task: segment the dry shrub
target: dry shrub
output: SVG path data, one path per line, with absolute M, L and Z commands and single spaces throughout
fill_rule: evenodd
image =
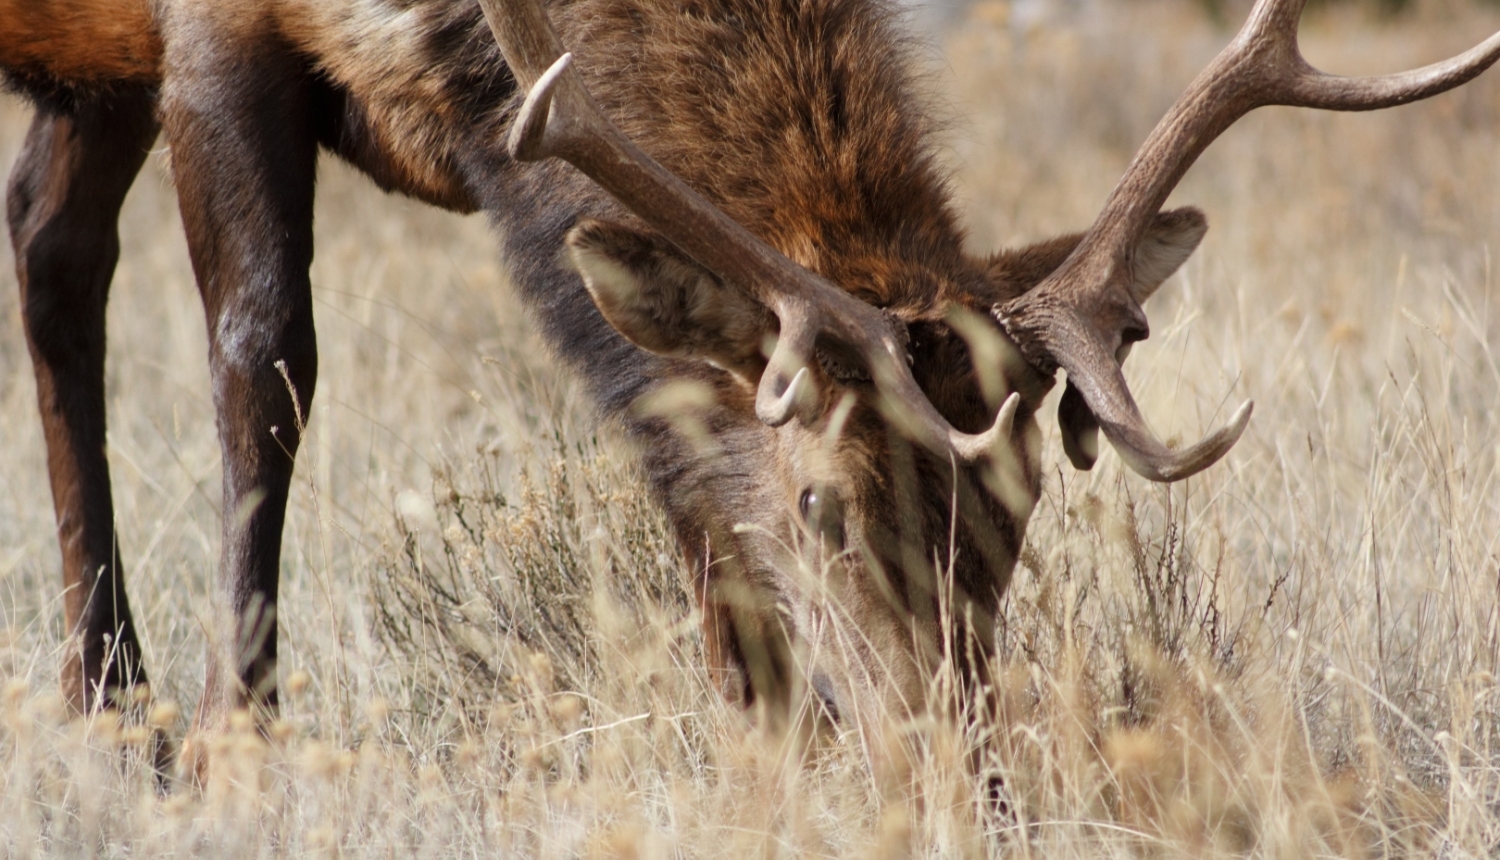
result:
M 496 449 L 459 469 L 443 469 L 434 479 L 434 533 L 425 542 L 420 528 L 398 515 L 399 549 L 377 566 L 373 604 L 381 637 L 409 661 L 407 671 L 419 692 L 416 707 L 465 712 L 472 721 L 498 703 L 520 700 L 529 689 L 588 690 L 598 681 L 602 648 L 637 653 L 662 630 L 683 630 L 672 656 L 692 665 L 698 659 L 689 583 L 660 509 L 652 504 L 625 456 L 610 457 L 594 438 L 567 445 L 558 434 L 541 443 L 517 475 L 508 475 Z
M 1444 738 L 1447 719 L 1417 723 L 1409 712 L 1371 710 L 1370 691 L 1334 667 L 1296 630 L 1284 635 L 1294 649 L 1281 653 L 1267 627 L 1274 624 L 1286 577 L 1271 580 L 1264 591 L 1234 599 L 1219 583 L 1239 578 L 1212 527 L 1186 521 L 1182 500 L 1169 488 L 1142 500 L 1119 486 L 1112 506 L 1091 494 L 1061 512 L 1069 534 L 1046 554 L 1029 553 L 1009 599 L 996 690 L 999 718 L 986 744 L 988 766 L 1002 777 L 1010 819 L 990 831 L 1002 844 L 1051 856 L 1087 856 L 1119 850 L 1201 857 L 1293 853 L 1344 856 L 1409 855 L 1434 849 L 1451 825 L 1442 799 L 1454 788 L 1428 761 L 1431 750 L 1402 750 L 1405 740 Z M 1154 529 L 1143 528 L 1136 517 L 1145 511 L 1166 519 Z
M 111 299 L 110 442 L 124 560 L 158 700 L 124 718 L 68 719 L 54 691 L 63 637 L 44 461 L 9 265 L 0 266 L 0 405 L 7 448 L 0 502 L 0 856 L 1038 857 L 1486 857 L 1500 849 L 1500 458 L 1493 245 L 1500 226 L 1500 78 L 1493 72 L 1458 93 L 1395 112 L 1350 117 L 1268 110 L 1230 131 L 1187 178 L 1177 198 L 1206 207 L 1214 226 L 1203 249 L 1149 307 L 1154 332 L 1126 368 L 1144 409 L 1167 438 L 1192 439 L 1240 396 L 1259 400 L 1251 429 L 1223 464 L 1172 489 L 1144 485 L 1107 453 L 1093 473 L 1049 473 L 1001 623 L 995 721 L 971 726 L 940 718 L 875 725 L 906 758 L 882 763 L 847 725 L 807 746 L 769 736 L 720 698 L 700 665 L 697 622 L 677 558 L 616 439 L 599 434 L 507 295 L 486 227 L 373 195 L 366 181 L 330 167 L 320 183 L 316 284 L 323 370 L 288 519 L 282 591 L 284 713 L 264 738 L 241 724 L 216 744 L 223 764 L 203 788 L 156 792 L 150 731 L 180 739 L 201 675 L 205 582 L 217 559 L 217 449 L 203 364 L 203 329 L 168 181 L 153 165 L 128 201 L 121 269 Z M 1189 4 L 1025 2 L 974 5 L 944 50 L 957 127 L 950 152 L 977 250 L 1084 227 L 1155 118 L 1229 35 Z M 1380 71 L 1434 60 L 1500 27 L 1495 11 L 1443 0 L 1385 22 L 1344 4 L 1308 15 L 1310 58 L 1333 71 Z M 8 162 L 24 126 L 24 111 L 0 105 L 0 160 Z M 1065 463 L 1049 421 L 1045 462 Z

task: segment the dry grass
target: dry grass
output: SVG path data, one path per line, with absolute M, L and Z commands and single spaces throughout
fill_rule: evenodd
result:
M 1492 856 L 1500 847 L 1500 599 L 1500 493 L 1492 242 L 1500 233 L 1500 82 L 1494 73 L 1455 96 L 1386 114 L 1336 117 L 1270 110 L 1238 126 L 1192 171 L 1177 198 L 1206 207 L 1215 225 L 1204 248 L 1151 308 L 1154 338 L 1131 358 L 1131 379 L 1161 431 L 1189 438 L 1244 396 L 1259 401 L 1250 432 L 1221 467 L 1170 489 L 1126 477 L 1110 454 L 1092 474 L 1073 473 L 1049 436 L 1050 476 L 1003 619 L 999 724 L 969 733 L 940 720 L 888 728 L 920 755 L 877 779 L 856 732 L 798 750 L 765 737 L 716 695 L 699 666 L 697 632 L 670 543 L 615 439 L 594 433 L 575 389 L 557 375 L 504 287 L 486 227 L 386 197 L 331 163 L 320 188 L 316 283 L 323 371 L 288 522 L 281 613 L 287 705 L 268 745 L 246 728 L 222 740 L 225 765 L 203 789 L 156 793 L 138 726 L 64 720 L 54 690 L 62 630 L 46 473 L 8 254 L 0 262 L 0 433 L 7 442 L 0 483 L 0 846 L 2 856 L 925 856 Z M 978 248 L 1083 226 L 1152 122 L 1226 36 L 1187 7 L 1134 4 L 1065 15 L 1039 4 L 980 5 L 947 40 L 943 71 L 958 122 L 951 149 Z M 150 717 L 176 735 L 200 685 L 208 577 L 217 559 L 218 470 L 201 319 L 168 184 L 153 165 L 129 200 L 111 309 L 110 444 L 122 544 L 157 699 Z M 1437 4 L 1384 24 L 1336 7 L 1306 24 L 1313 61 L 1343 71 L 1394 69 L 1439 57 L 1500 27 L 1493 12 Z M 977 743 L 1004 784 L 1005 812 L 987 809 L 966 761 Z M 24 108 L 0 103 L 0 162 L 10 163 L 27 121 Z

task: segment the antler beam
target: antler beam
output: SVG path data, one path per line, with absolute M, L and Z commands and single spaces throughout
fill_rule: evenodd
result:
M 1297 30 L 1305 0 L 1259 0 L 1237 38 L 1197 77 L 1143 144 L 1093 225 L 1069 258 L 1037 288 L 995 309 L 995 315 L 1032 364 L 1049 372 L 1061 366 L 1124 461 L 1145 477 L 1159 481 L 1180 480 L 1214 463 L 1239 439 L 1254 405 L 1245 402 L 1227 425 L 1187 450 L 1172 451 L 1155 438 L 1141 417 L 1115 358 L 1121 346 L 1147 336 L 1146 318 L 1130 293 L 1135 249 L 1151 221 L 1191 165 L 1219 135 L 1251 110 L 1270 104 L 1347 111 L 1380 109 L 1427 98 L 1469 81 L 1500 59 L 1500 33 L 1458 57 L 1405 73 L 1371 77 L 1341 77 L 1324 74 L 1306 62 L 1297 45 Z

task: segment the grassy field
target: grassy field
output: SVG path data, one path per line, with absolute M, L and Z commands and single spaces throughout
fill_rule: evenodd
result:
M 1500 334 L 1492 247 L 1500 233 L 1500 72 L 1453 95 L 1386 114 L 1330 116 L 1271 109 L 1240 123 L 1191 172 L 1174 200 L 1203 206 L 1214 225 L 1202 250 L 1148 307 L 1154 336 L 1133 354 L 1128 372 L 1146 413 L 1166 437 L 1194 438 L 1247 396 L 1259 404 L 1248 433 L 1222 465 L 1177 486 L 1157 487 L 1125 473 L 1112 453 L 1091 474 L 1072 471 L 1046 421 L 1048 477 L 1003 619 L 999 724 L 966 731 L 940 719 L 889 726 L 922 754 L 878 780 L 854 731 L 801 750 L 767 737 L 717 696 L 699 664 L 697 626 L 671 543 L 617 440 L 592 426 L 577 387 L 555 369 L 507 287 L 487 226 L 387 196 L 332 160 L 322 167 L 313 276 L 322 371 L 287 522 L 280 617 L 286 706 L 268 744 L 245 725 L 220 740 L 221 767 L 203 787 L 157 792 L 140 724 L 65 719 L 56 690 L 63 630 L 51 505 L 8 244 L 0 264 L 0 856 L 713 857 L 1493 856 L 1500 846 L 1500 365 L 1490 340 Z M 978 250 L 1084 227 L 1151 124 L 1230 35 L 1191 6 L 1131 3 L 1068 14 L 989 1 L 956 20 L 934 52 L 934 83 L 954 121 L 946 143 Z M 155 693 L 146 718 L 179 739 L 201 685 L 208 587 L 219 549 L 219 463 L 205 363 L 205 334 L 162 150 L 128 199 L 110 315 L 110 451 L 122 548 Z M 1303 25 L 1310 60 L 1343 73 L 1394 70 L 1442 58 L 1500 28 L 1500 13 L 1437 0 L 1391 20 L 1328 6 Z M 978 743 L 1006 788 L 1004 813 L 985 807 L 967 754 Z M 0 164 L 10 165 L 29 119 L 26 107 L 0 99 Z

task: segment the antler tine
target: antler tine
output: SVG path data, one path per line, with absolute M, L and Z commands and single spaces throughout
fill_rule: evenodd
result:
M 1309 66 L 1296 81 L 1288 98 L 1278 104 L 1328 110 L 1361 111 L 1392 107 L 1428 98 L 1472 80 L 1500 59 L 1500 32 L 1470 50 L 1447 60 L 1403 73 L 1376 76 L 1346 77 L 1326 74 Z
M 995 314 L 1031 364 L 1048 371 L 1062 367 L 1126 463 L 1148 479 L 1171 481 L 1203 469 L 1225 453 L 1241 433 L 1253 404 L 1242 405 L 1231 424 L 1184 451 L 1171 451 L 1154 437 L 1139 414 L 1115 358 L 1120 347 L 1149 334 L 1145 316 L 1130 293 L 1135 250 L 1150 222 L 1190 166 L 1220 134 L 1248 112 L 1269 104 L 1337 110 L 1371 110 L 1423 99 L 1467 82 L 1500 59 L 1500 33 L 1462 55 L 1413 71 L 1385 76 L 1349 78 L 1327 75 L 1305 62 L 1297 45 L 1297 29 L 1305 0 L 1259 0 L 1239 34 L 1195 79 L 1145 141 L 1089 231 L 1067 260 L 1037 288 L 995 309 Z
M 1328 110 L 1361 111 L 1388 108 L 1428 98 L 1472 80 L 1500 59 L 1500 32 L 1475 47 L 1447 60 L 1402 73 L 1374 76 L 1346 77 L 1326 74 L 1309 65 L 1302 56 L 1298 44 L 1298 26 L 1305 0 L 1267 0 L 1256 5 L 1237 41 L 1253 51 L 1260 42 L 1262 54 L 1267 54 L 1274 76 L 1267 76 L 1267 100 L 1263 103 Z
M 1092 407 L 1102 429 L 1126 464 L 1134 471 L 1153 482 L 1173 482 L 1189 477 L 1214 464 L 1236 443 L 1247 426 L 1253 410 L 1253 402 L 1247 401 L 1238 408 L 1227 424 L 1188 448 L 1174 451 L 1158 440 L 1147 428 L 1130 393 L 1119 364 L 1106 360 L 1110 373 L 1106 385 L 1099 385 L 1098 380 L 1087 375 L 1070 373 L 1069 380 Z
M 808 360 L 820 335 L 828 335 L 856 349 L 864 358 L 886 402 L 886 410 L 917 443 L 969 463 L 986 457 L 1012 429 L 1016 405 L 1001 409 L 991 429 L 975 436 L 957 431 L 940 415 L 914 380 L 891 325 L 877 309 L 854 298 L 771 248 L 635 146 L 605 117 L 588 92 L 538 0 L 479 0 L 487 21 L 515 77 L 529 92 L 511 129 L 507 147 L 514 159 L 532 161 L 555 156 L 567 160 L 709 271 L 755 296 L 776 314 L 782 329 L 757 390 L 756 411 L 761 421 L 774 427 L 811 412 L 817 399 L 809 394 Z

